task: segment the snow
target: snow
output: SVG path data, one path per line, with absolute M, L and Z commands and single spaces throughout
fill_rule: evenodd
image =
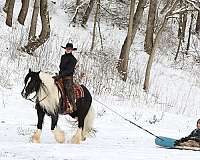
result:
M 92 104 L 96 111 L 96 117 L 94 125 L 95 132 L 88 138 L 79 145 L 69 143 L 76 129 L 73 120 L 68 116 L 60 116 L 58 124 L 65 133 L 66 139 L 65 144 L 59 144 L 55 141 L 52 133 L 50 129 L 50 118 L 46 115 L 40 144 L 32 144 L 31 137 L 36 128 L 37 120 L 37 115 L 33 103 L 22 98 L 20 94 L 23 87 L 23 79 L 29 67 L 35 70 L 41 69 L 45 71 L 49 71 L 54 73 L 58 71 L 59 58 L 62 53 L 60 46 L 71 40 L 81 53 L 90 47 L 92 32 L 92 23 L 85 29 L 78 27 L 74 28 L 68 26 L 70 20 L 58 6 L 52 8 L 53 14 L 51 21 L 51 39 L 48 44 L 43 48 L 49 53 L 54 53 L 48 55 L 42 52 L 39 53 L 40 57 L 23 56 L 19 56 L 15 46 L 19 46 L 25 42 L 18 37 L 25 35 L 28 24 L 27 20 L 24 27 L 20 27 L 15 18 L 13 30 L 4 25 L 5 16 L 0 14 L 0 43 L 1 50 L 0 55 L 0 124 L 1 128 L 0 133 L 0 160 L 95 160 L 123 160 L 145 160 L 149 159 L 158 160 L 170 160 L 174 159 L 189 160 L 195 160 L 199 159 L 199 152 L 184 150 L 166 149 L 156 146 L 154 142 L 155 137 L 125 120 L 114 112 L 132 121 L 138 125 L 158 136 L 164 136 L 178 139 L 188 135 L 195 127 L 197 119 L 199 119 L 200 107 L 198 72 L 191 72 L 173 67 L 166 58 L 161 57 L 161 60 L 156 59 L 157 62 L 153 64 L 151 79 L 151 86 L 149 94 L 144 93 L 140 84 L 143 80 L 145 68 L 148 56 L 141 51 L 143 39 L 141 35 L 139 34 L 131 49 L 132 53 L 129 68 L 131 72 L 129 81 L 135 83 L 136 87 L 129 89 L 129 86 L 121 82 L 116 86 L 108 88 L 108 93 L 100 96 L 93 94 L 93 102 Z M 125 31 L 105 25 L 102 29 L 105 47 L 114 49 L 112 51 L 118 53 L 126 35 Z M 92 67 L 96 68 L 98 64 L 89 64 L 90 60 L 85 58 L 82 62 L 89 63 L 85 68 L 88 71 Z M 109 95 L 109 90 L 114 90 L 123 96 L 113 96 Z M 92 92 L 95 89 L 87 82 L 89 90 Z M 122 94 L 131 92 L 129 99 Z M 90 70 L 91 74 L 97 74 L 96 70 Z M 198 67 L 191 69 L 198 71 Z M 78 58 L 83 58 L 75 53 Z M 135 82 L 135 76 L 139 79 Z M 0 1 L 2 7 L 4 2 Z M 89 54 L 87 58 L 92 56 Z M 105 105 L 100 104 L 99 101 Z
M 75 127 L 69 123 L 69 116 L 60 116 L 58 124 L 64 130 L 66 138 L 66 142 L 63 144 L 56 143 L 50 130 L 50 118 L 45 116 L 44 127 L 41 139 L 41 144 L 34 144 L 30 142 L 30 138 L 36 128 L 37 118 L 33 103 L 23 99 L 20 95 L 20 88 L 15 88 L 11 90 L 1 90 L 0 123 L 1 127 L 0 134 L 0 159 L 5 160 L 20 160 L 22 159 L 31 160 L 35 159 L 40 160 L 44 160 L 48 159 L 52 160 L 57 159 L 62 160 L 66 159 L 81 160 L 94 160 L 92 159 L 107 160 L 114 159 L 118 160 L 125 159 L 129 160 L 133 159 L 140 160 L 152 159 L 156 160 L 165 159 L 180 159 L 185 160 L 189 159 L 192 160 L 199 159 L 199 152 L 182 150 L 164 149 L 157 146 L 154 144 L 155 137 L 138 128 L 130 123 L 124 120 L 113 112 L 98 103 L 99 100 L 108 106 L 113 110 L 128 118 L 137 124 L 157 135 L 167 136 L 175 138 L 179 138 L 188 134 L 195 126 L 195 118 L 189 118 L 172 114 L 166 114 L 162 120 L 151 125 L 147 120 L 151 120 L 149 116 L 153 114 L 149 113 L 145 113 L 142 109 L 127 106 L 126 103 L 115 100 L 117 98 L 100 99 L 100 97 L 94 97 L 93 104 L 97 113 L 94 127 L 97 132 L 91 136 L 79 145 L 71 144 L 68 142 L 75 130 Z M 138 114 L 141 113 L 139 120 L 134 120 L 134 112 Z

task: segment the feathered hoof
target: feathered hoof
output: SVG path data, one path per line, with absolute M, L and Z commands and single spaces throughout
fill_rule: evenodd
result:
M 73 136 L 72 140 L 71 141 L 72 144 L 80 144 L 81 142 L 81 138 L 76 136 Z
M 65 136 L 63 131 L 57 129 L 53 130 L 53 131 L 55 139 L 58 143 L 64 143 L 65 141 Z
M 32 142 L 35 143 L 40 143 L 40 138 L 41 132 L 42 131 L 38 130 L 35 132 L 34 133 L 32 137 Z

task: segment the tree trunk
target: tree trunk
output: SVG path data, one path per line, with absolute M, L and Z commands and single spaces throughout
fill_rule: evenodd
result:
M 179 13 L 179 24 L 178 37 L 182 39 L 183 42 L 185 37 L 185 33 L 187 22 L 187 12 L 183 13 L 185 12 L 181 13 Z M 183 4 L 183 0 L 180 0 L 180 8 L 184 7 L 182 6 L 186 4 Z
M 140 0 L 137 6 L 137 8 L 132 20 L 130 18 L 129 22 L 130 24 L 131 22 L 132 26 L 129 24 L 129 30 L 126 38 L 125 39 L 124 43 L 122 47 L 118 63 L 118 72 L 121 74 L 123 82 L 124 81 L 126 81 L 127 77 L 128 61 L 129 53 L 131 44 L 132 44 L 136 33 L 138 28 L 138 26 L 142 18 L 143 13 L 145 4 L 146 4 L 146 0 Z M 134 8 L 130 10 L 130 11 L 134 12 Z M 135 5 L 134 0 L 132 5 L 136 6 Z M 133 14 L 132 12 L 131 14 Z
M 94 45 L 96 34 L 96 27 L 98 15 L 100 8 L 100 0 L 97 0 L 97 5 L 96 12 L 94 17 L 94 21 L 93 32 L 92 43 L 90 51 L 92 51 L 94 47 Z
M 76 6 L 77 8 L 80 4 L 80 0 L 76 0 Z
M 15 1 L 16 0 L 7 0 L 5 6 L 8 8 L 5 8 L 5 11 L 7 11 L 6 14 L 7 12 L 6 24 L 10 27 L 12 27 L 12 24 L 13 12 Z
M 20 24 L 24 25 L 24 22 L 26 18 L 29 6 L 29 1 L 31 0 L 21 0 L 22 4 L 22 6 L 20 12 L 18 16 L 18 20 Z
M 76 7 L 75 14 L 72 19 L 73 25 L 75 28 L 76 18 L 77 20 L 78 11 L 80 3 L 80 0 L 76 0 Z
M 101 32 L 100 21 L 100 16 L 98 19 L 98 23 L 97 21 L 98 25 L 98 29 L 101 43 L 101 48 L 103 51 L 103 40 Z
M 8 8 L 9 6 L 10 0 L 6 0 L 5 4 L 3 8 L 3 10 L 6 14 L 8 12 Z
M 45 41 L 49 38 L 50 32 L 50 23 L 49 16 L 48 5 L 47 0 L 41 0 L 40 3 L 40 14 L 42 25 L 42 30 L 39 36 L 40 39 L 44 39 Z
M 128 31 L 126 39 L 123 44 L 119 60 L 118 69 L 119 73 L 121 74 L 123 82 L 124 81 L 126 81 L 127 77 L 128 62 L 130 49 L 132 43 L 131 38 L 132 40 L 133 26 L 134 17 L 135 5 L 135 0 L 131 0 L 130 9 L 129 23 L 128 27 Z
M 183 39 L 179 38 L 179 42 L 176 54 L 174 60 L 176 61 L 177 60 L 180 49 L 180 48 L 182 44 L 182 40 Z
M 172 2 L 174 0 L 167 0 L 167 1 L 164 7 L 161 11 L 160 13 L 163 14 L 165 11 L 166 13 L 166 11 L 170 6 L 171 8 Z
M 155 38 L 151 53 L 148 60 L 145 76 L 144 87 L 142 88 L 146 91 L 148 91 L 149 87 L 150 75 L 151 68 L 153 63 L 153 61 L 155 54 L 156 48 L 159 42 L 161 34 L 162 34 L 163 30 L 165 27 L 167 23 L 168 19 L 167 19 L 168 17 L 172 12 L 175 8 L 179 0 L 176 0 L 173 4 L 172 6 L 165 15 L 163 22 Z
M 31 24 L 30 30 L 29 33 L 29 40 L 35 40 L 36 38 L 36 34 L 37 22 L 40 6 L 40 0 L 35 0 L 33 11 L 32 15 Z
M 196 25 L 195 31 L 198 35 L 200 32 L 200 11 L 198 11 L 198 13 Z
M 21 49 L 26 52 L 27 52 L 27 53 L 32 55 L 35 50 L 40 46 L 46 42 L 49 37 L 50 33 L 50 29 L 49 14 L 48 9 L 47 0 L 40 0 L 40 14 L 42 25 L 42 29 L 38 39 L 34 41 L 28 41 L 28 44 Z
M 183 18 L 183 14 L 181 13 L 179 13 L 179 20 L 178 27 L 179 25 L 178 30 L 178 37 L 179 39 L 182 35 L 182 28 Z
M 150 6 L 148 15 L 148 19 L 146 33 L 144 46 L 144 50 L 148 53 L 146 54 L 150 54 L 150 53 L 152 49 L 153 43 L 153 36 L 154 30 L 155 18 L 157 7 L 157 0 L 150 0 Z
M 189 50 L 190 44 L 191 35 L 192 31 L 193 20 L 194 18 L 194 14 L 191 14 L 191 20 L 189 29 L 189 33 L 187 45 L 185 54 L 187 55 Z
M 178 36 L 179 42 L 176 54 L 174 60 L 176 61 L 178 57 L 179 51 L 180 53 L 180 48 L 182 44 L 183 40 L 184 42 L 184 37 L 185 33 L 183 32 L 185 32 L 184 23 L 184 14 L 186 13 L 179 13 L 179 22 L 178 26 L 179 24 L 178 32 Z M 182 0 L 180 0 L 180 8 L 182 8 L 183 4 Z
M 187 23 L 187 13 L 184 13 L 183 16 L 182 28 L 182 32 L 183 42 L 185 41 L 185 34 Z
M 91 12 L 94 5 L 95 0 L 90 0 L 90 1 L 86 10 L 83 16 L 81 25 L 84 27 L 86 24 L 89 18 L 89 16 Z
M 76 23 L 76 19 L 78 14 L 78 10 L 77 11 L 72 21 L 74 22 L 72 23 Z M 76 8 L 78 9 L 78 7 L 80 4 L 80 0 L 76 0 Z

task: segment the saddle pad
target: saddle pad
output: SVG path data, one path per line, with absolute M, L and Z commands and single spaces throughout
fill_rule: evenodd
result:
M 82 86 L 78 84 L 74 84 L 73 87 L 76 99 L 76 100 L 80 98 L 84 97 L 84 92 L 82 87 L 80 87 Z

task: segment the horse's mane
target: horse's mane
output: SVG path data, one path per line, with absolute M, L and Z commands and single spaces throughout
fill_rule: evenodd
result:
M 57 111 L 59 104 L 59 93 L 57 87 L 54 82 L 54 80 L 50 74 L 44 72 L 40 72 L 39 75 L 40 80 L 41 78 L 42 83 L 39 90 L 38 95 L 37 93 L 38 100 L 41 106 L 45 108 L 49 113 L 55 113 L 55 111 Z

